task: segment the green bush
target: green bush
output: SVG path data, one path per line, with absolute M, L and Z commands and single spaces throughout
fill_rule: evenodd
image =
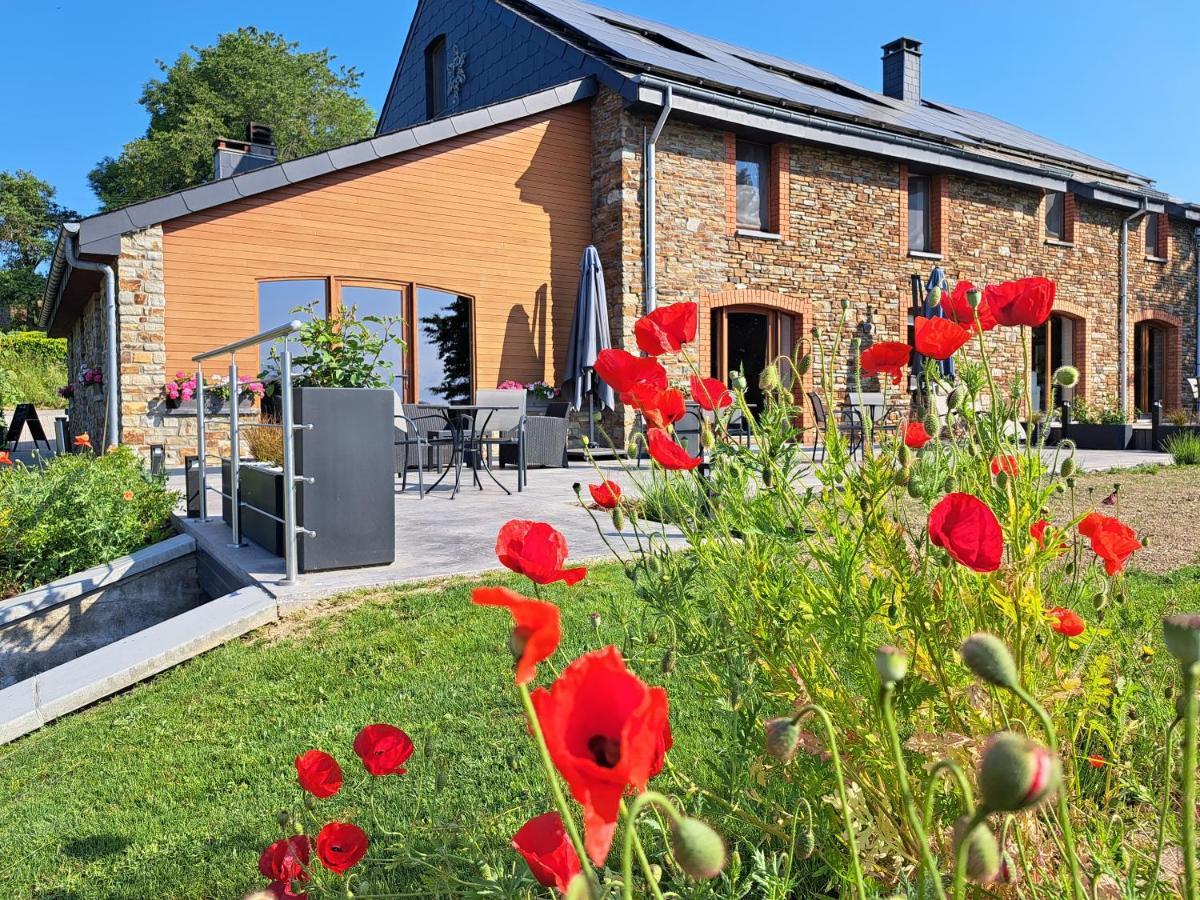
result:
M 1180 432 L 1170 437 L 1165 443 L 1166 451 L 1172 454 L 1174 463 L 1178 465 L 1193 465 L 1200 464 L 1200 434 L 1193 432 Z
M 122 556 L 166 536 L 176 495 L 166 490 L 163 479 L 150 479 L 139 459 L 127 448 L 120 448 L 97 458 L 90 453 L 58 456 L 42 466 L 0 465 L 0 598 Z
M 57 389 L 68 382 L 66 340 L 59 338 L 51 338 L 40 332 L 13 332 L 0 335 L 0 408 L 9 407 L 19 402 L 33 403 L 40 408 L 63 408 L 66 401 L 57 395 Z
M 1083 399 L 1078 399 L 1071 404 L 1071 419 L 1078 424 L 1126 424 L 1129 420 L 1127 415 L 1115 404 L 1107 406 L 1097 403 L 1089 403 Z

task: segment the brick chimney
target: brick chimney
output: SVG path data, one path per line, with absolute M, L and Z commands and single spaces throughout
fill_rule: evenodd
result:
M 247 122 L 246 140 L 219 138 L 214 141 L 214 179 L 217 180 L 275 164 L 277 160 L 271 127 L 260 123 Z
M 904 102 L 919 103 L 921 98 L 921 42 L 907 37 L 902 37 L 882 46 L 883 54 L 883 94 Z

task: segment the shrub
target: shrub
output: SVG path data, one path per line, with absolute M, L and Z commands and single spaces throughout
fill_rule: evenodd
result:
M 1071 419 L 1078 424 L 1124 424 L 1128 422 L 1128 417 L 1115 403 L 1108 406 L 1097 403 L 1091 403 L 1081 398 L 1072 403 L 1071 412 Z
M 13 332 L 0 334 L 0 396 L 0 408 L 13 406 L 18 402 L 32 403 L 41 408 L 62 408 L 66 403 L 57 393 L 58 389 L 68 381 L 66 341 L 60 338 L 51 338 L 40 332 Z
M 1200 433 L 1190 432 L 1180 432 L 1171 436 L 1165 443 L 1166 451 L 1172 454 L 1174 463 L 1178 465 L 1193 465 L 1200 464 Z
M 166 490 L 163 479 L 150 479 L 141 461 L 127 448 L 119 448 L 102 456 L 93 456 L 90 452 L 58 456 L 43 465 L 28 467 L 15 463 L 0 465 L 0 596 L 24 590 L 120 557 L 166 536 L 176 495 Z
M 283 437 L 281 429 L 272 423 L 267 416 L 258 425 L 248 424 L 244 426 L 246 443 L 254 459 L 282 468 L 283 463 Z

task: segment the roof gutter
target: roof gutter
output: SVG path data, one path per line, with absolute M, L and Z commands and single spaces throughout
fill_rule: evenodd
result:
M 103 444 L 105 448 L 113 448 L 120 442 L 119 397 L 119 371 L 116 302 L 116 282 L 114 268 L 107 264 L 80 259 L 75 246 L 79 225 L 75 223 L 67 223 L 60 231 L 42 315 L 41 323 L 44 328 L 53 317 L 72 269 L 95 271 L 102 275 L 102 299 L 105 321 L 105 362 L 103 368 L 106 406 Z M 59 248 L 62 252 L 60 264 Z
M 661 112 L 652 130 L 645 140 L 643 160 L 645 172 L 643 206 L 643 224 L 644 312 L 648 314 L 657 308 L 656 256 L 656 144 L 673 109 L 673 85 L 667 84 L 664 89 Z
M 1118 405 L 1123 415 L 1128 413 L 1128 278 L 1128 237 L 1130 224 L 1136 221 L 1149 213 L 1148 205 L 1144 200 L 1142 207 L 1121 220 L 1120 231 L 1119 326 L 1119 393 Z

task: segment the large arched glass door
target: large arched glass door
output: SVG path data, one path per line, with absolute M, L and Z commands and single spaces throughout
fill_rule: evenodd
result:
M 727 384 L 731 373 L 741 371 L 747 381 L 746 402 L 752 410 L 760 409 L 764 398 L 758 384 L 760 376 L 766 365 L 780 356 L 791 356 L 794 352 L 795 338 L 800 328 L 797 318 L 790 313 L 765 307 L 739 306 L 719 307 L 713 311 L 711 323 L 712 331 L 712 376 Z
M 1135 405 L 1140 413 L 1149 414 L 1155 402 L 1165 401 L 1165 378 L 1166 330 L 1159 324 L 1152 322 L 1142 322 L 1135 325 L 1134 342 L 1134 359 Z
M 1033 330 L 1030 359 L 1031 369 L 1029 375 L 1034 411 L 1046 411 L 1057 407 L 1062 401 L 1073 399 L 1074 389 L 1063 389 L 1053 382 L 1053 372 L 1060 367 L 1074 365 L 1075 328 L 1083 326 L 1070 317 L 1054 314 L 1042 327 Z

